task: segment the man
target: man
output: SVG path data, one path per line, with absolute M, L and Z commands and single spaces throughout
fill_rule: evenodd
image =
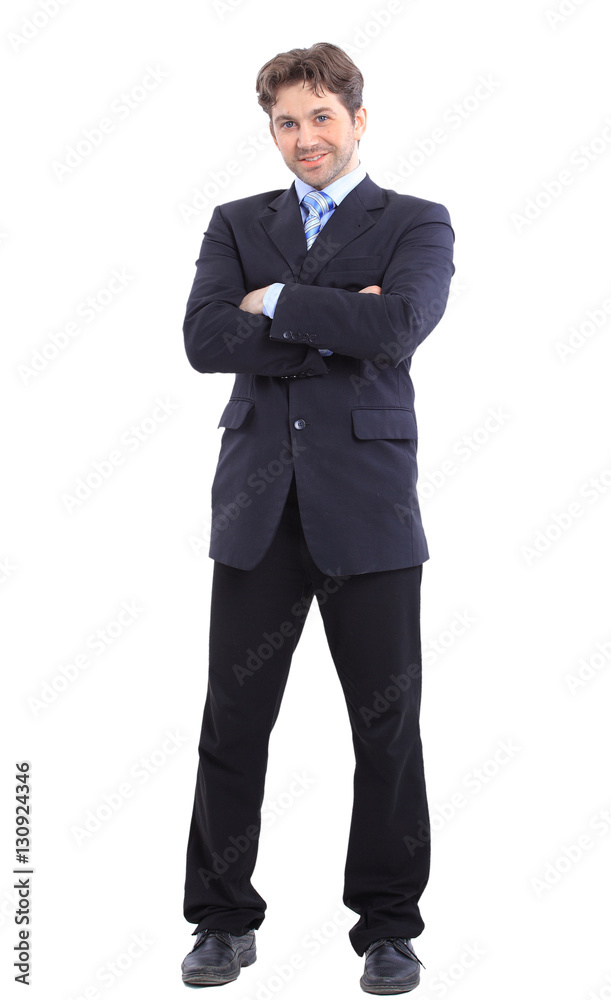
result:
M 410 942 L 425 927 L 417 904 L 429 875 L 429 824 L 419 726 L 421 688 L 420 591 L 423 562 L 429 557 L 416 494 L 417 433 L 410 356 L 443 316 L 452 274 L 453 232 L 444 206 L 380 188 L 369 178 L 357 152 L 366 128 L 362 74 L 342 50 L 326 42 L 276 55 L 258 72 L 257 92 L 277 148 L 296 179 L 291 186 L 216 206 L 204 236 L 184 324 L 186 353 L 196 371 L 236 373 L 234 386 L 219 423 L 224 429 L 212 493 L 211 557 L 214 561 L 211 605 L 208 686 L 199 747 L 199 764 L 187 855 L 184 914 L 195 926 L 196 945 L 183 962 L 183 981 L 195 986 L 229 982 L 256 959 L 255 931 L 263 922 L 266 903 L 250 882 L 257 854 L 269 738 L 278 714 L 290 666 L 314 594 L 317 598 L 330 650 L 347 703 L 355 751 L 354 800 L 345 871 L 344 902 L 360 916 L 348 934 L 353 948 L 366 959 L 361 987 L 369 993 L 404 993 L 419 984 L 419 963 Z M 391 684 L 396 697 L 383 712 L 372 708 L 376 693 Z M 252 658 L 263 642 L 266 657 Z

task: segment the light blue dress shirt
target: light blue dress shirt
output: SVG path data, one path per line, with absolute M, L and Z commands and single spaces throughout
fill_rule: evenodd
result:
M 323 189 L 334 201 L 336 208 L 356 185 L 360 183 L 366 176 L 366 171 L 360 160 L 358 164 L 353 170 L 332 182 Z M 263 314 L 273 319 L 276 303 L 285 283 L 275 282 L 269 286 L 264 296 L 262 307 Z M 302 202 L 304 195 L 317 189 L 296 177 L 295 184 L 296 192 L 298 196 L 304 225 L 310 209 Z M 335 207 L 323 216 L 321 224 L 321 231 L 335 210 Z M 319 349 L 320 353 L 326 355 L 334 353 L 324 349 Z

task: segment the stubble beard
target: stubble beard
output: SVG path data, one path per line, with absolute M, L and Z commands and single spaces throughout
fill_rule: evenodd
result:
M 318 190 L 325 188 L 339 175 L 350 160 L 356 147 L 356 139 L 339 149 L 332 147 L 328 150 L 326 158 L 320 171 L 309 168 L 301 168 L 298 159 L 290 169 L 305 183 L 309 183 Z

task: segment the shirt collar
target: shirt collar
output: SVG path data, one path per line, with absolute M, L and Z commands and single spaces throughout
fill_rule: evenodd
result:
M 337 207 L 341 202 L 353 188 L 365 178 L 366 174 L 365 168 L 359 159 L 358 165 L 353 170 L 327 185 L 323 190 L 332 198 Z M 303 181 L 297 177 L 295 181 L 296 191 L 300 204 L 305 194 L 317 189 Z

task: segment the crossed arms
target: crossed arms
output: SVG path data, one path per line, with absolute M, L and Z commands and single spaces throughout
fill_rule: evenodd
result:
M 246 294 L 238 307 L 254 315 L 259 314 L 263 314 L 263 300 L 265 293 L 270 286 L 269 285 L 260 289 L 256 289 Z M 361 292 L 381 294 L 381 286 L 375 285 L 371 285 L 359 290 Z
M 241 260 L 232 230 L 219 207 L 215 208 L 203 241 L 183 327 L 187 357 L 194 368 L 201 372 L 251 373 L 283 377 L 307 369 L 312 375 L 329 373 L 318 347 L 360 359 L 372 359 L 392 345 L 392 363 L 395 367 L 413 352 L 440 320 L 444 312 L 454 267 L 452 262 L 453 234 L 445 207 L 430 202 L 397 241 L 385 271 L 382 286 L 371 285 L 359 290 L 363 295 L 343 289 L 289 282 L 285 284 L 276 303 L 273 320 L 262 314 L 262 298 L 268 286 L 247 292 Z M 291 341 L 284 336 L 287 330 L 292 331 Z

